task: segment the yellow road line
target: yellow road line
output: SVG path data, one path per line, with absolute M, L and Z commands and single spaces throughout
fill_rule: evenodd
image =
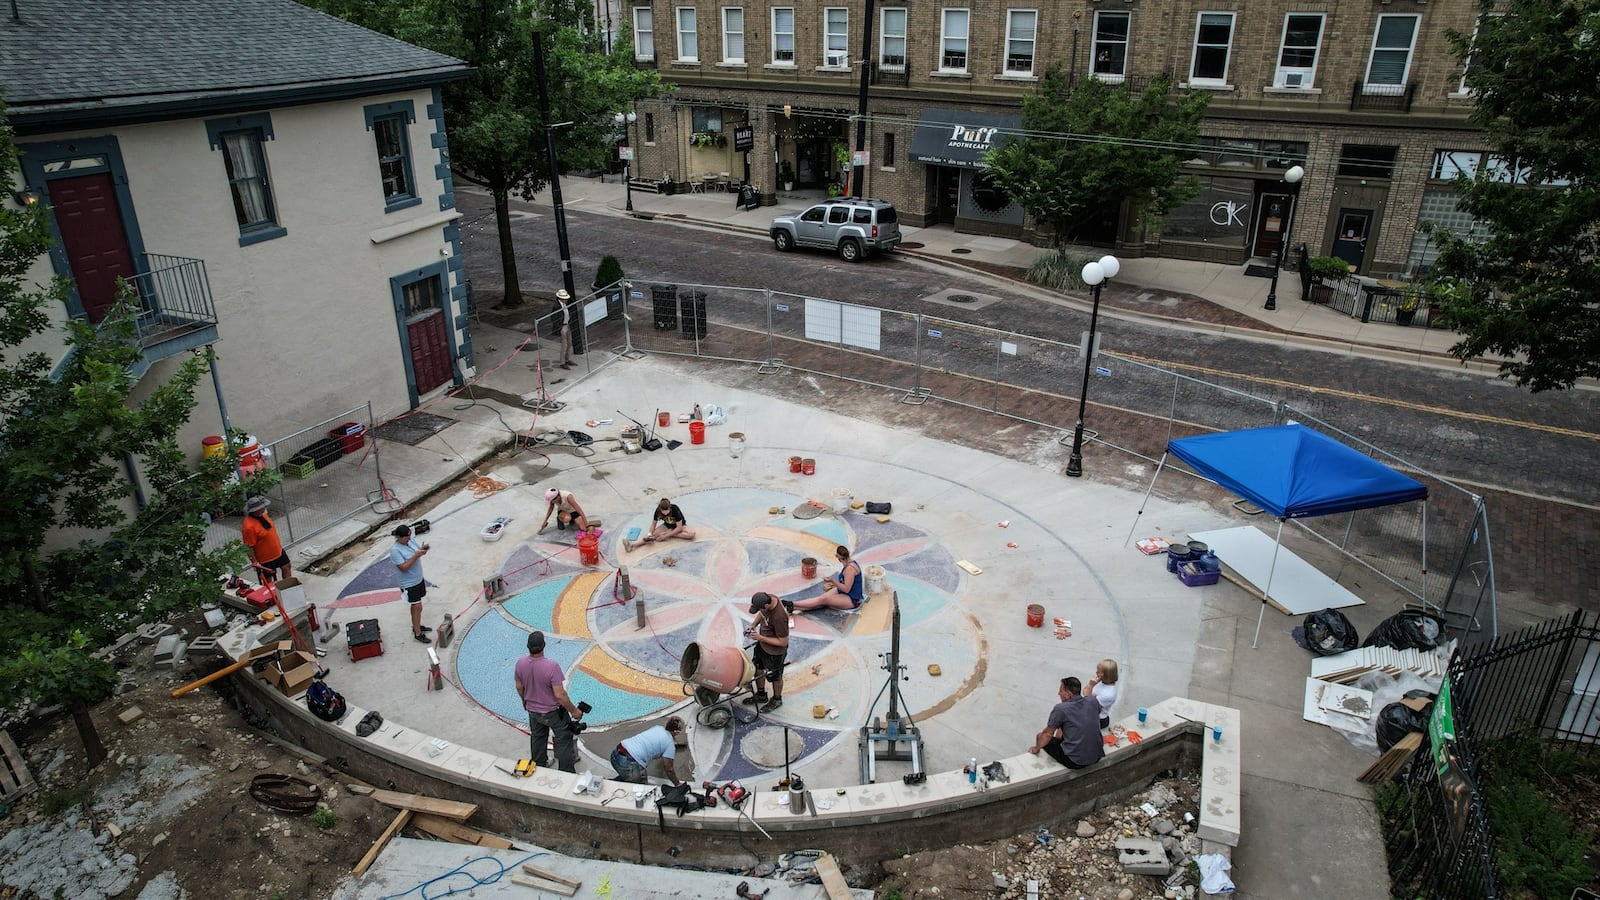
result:
M 1505 425 L 1548 433 L 1600 441 L 1600 434 L 1489 415 L 1449 409 L 1396 399 L 1387 398 L 1334 388 L 1319 387 L 1281 379 L 1251 375 L 1209 367 L 1174 362 L 1119 352 L 1118 357 L 1162 368 L 1178 369 L 1260 383 L 1317 394 L 1332 396 L 1459 418 L 1484 423 Z

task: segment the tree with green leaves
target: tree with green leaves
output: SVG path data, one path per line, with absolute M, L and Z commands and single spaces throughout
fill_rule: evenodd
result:
M 1483 2 L 1477 35 L 1452 34 L 1454 50 L 1467 69 L 1466 84 L 1476 100 L 1469 119 L 1485 132 L 1494 150 L 1488 164 L 1456 180 L 1460 208 L 1473 216 L 1476 228 L 1464 235 L 1433 224 L 1428 226 L 1441 251 L 1429 274 L 1429 289 L 1439 303 L 1445 323 L 1463 336 L 1450 352 L 1464 361 L 1490 352 L 1504 357 L 1499 374 L 1535 391 L 1570 388 L 1579 378 L 1600 376 L 1600 306 L 1595 293 L 1600 280 L 1600 108 L 1595 101 L 1600 78 L 1600 0 L 1508 0 L 1498 4 Z
M 446 83 L 443 92 L 452 171 L 460 178 L 487 188 L 494 201 L 507 306 L 519 305 L 521 296 L 510 226 L 509 201 L 512 194 L 529 201 L 548 184 L 550 170 L 539 112 L 538 82 L 534 68 L 533 42 L 539 34 L 545 42 L 548 89 L 560 170 L 604 168 L 617 131 L 612 117 L 642 98 L 658 95 L 664 88 L 657 73 L 634 67 L 630 28 L 623 28 L 609 54 L 594 20 L 594 4 L 549 0 L 315 0 L 310 4 L 352 22 L 463 60 L 476 69 L 470 78 Z
M 1180 174 L 1181 160 L 1191 155 L 1209 97 L 1201 91 L 1183 91 L 1173 98 L 1171 77 L 1159 76 L 1141 91 L 1092 77 L 1069 79 L 1058 63 L 1046 71 L 1035 93 L 1023 98 L 1022 135 L 1007 139 L 987 153 L 984 161 L 995 184 L 1054 233 L 1056 247 L 1094 214 L 1128 201 L 1133 217 L 1146 222 L 1198 193 L 1198 181 Z
M 176 610 L 193 608 L 215 596 L 214 576 L 243 562 L 240 544 L 206 553 L 204 511 L 242 499 L 238 488 L 226 489 L 226 461 L 216 461 L 200 473 L 190 469 L 176 437 L 193 410 L 195 386 L 206 371 L 206 358 L 192 356 L 136 406 L 129 401 L 136 382 L 129 369 L 141 359 L 133 322 L 134 294 L 126 288 L 115 309 L 98 327 L 79 320 L 57 335 L 67 350 L 59 360 L 35 347 L 52 338 L 46 310 L 64 302 L 65 284 L 58 278 L 39 288 L 28 279 L 29 269 L 52 245 L 46 207 L 0 207 L 0 696 L 7 705 L 63 706 L 73 715 L 92 767 L 106 756 L 88 709 L 109 695 L 117 682 L 113 665 L 92 655 L 138 621 L 159 619 Z M 0 104 L 0 197 L 13 191 L 17 153 Z M 146 487 L 138 504 L 128 469 L 137 468 Z

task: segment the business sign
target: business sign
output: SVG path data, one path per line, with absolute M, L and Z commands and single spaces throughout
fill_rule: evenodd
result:
M 753 136 L 753 126 L 749 124 L 735 126 L 733 130 L 734 138 L 734 152 L 747 152 L 752 150 L 754 145 Z
M 632 161 L 634 158 L 634 151 L 632 147 L 624 145 L 618 147 L 619 159 L 623 161 Z
M 914 161 L 932 164 L 981 169 L 983 156 L 996 145 L 1003 134 L 1020 128 L 1020 118 L 969 111 L 933 109 L 924 112 L 915 129 L 909 156 Z

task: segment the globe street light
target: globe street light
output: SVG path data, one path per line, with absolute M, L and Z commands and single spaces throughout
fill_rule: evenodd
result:
M 1082 350 L 1085 362 L 1080 401 L 1069 462 L 1065 473 L 1070 477 L 1081 477 L 1083 472 L 1082 451 L 1084 432 L 1084 421 L 1089 381 L 1092 372 L 1098 315 L 1103 284 L 1108 279 L 1116 276 L 1120 270 L 1120 261 L 1112 255 L 1105 255 L 1098 260 L 1084 264 L 1081 274 L 1082 280 L 1092 288 L 1092 306 L 1090 327 Z
M 623 145 L 629 149 L 629 157 L 625 162 L 625 181 L 626 211 L 633 213 L 634 209 L 631 198 L 631 175 L 632 149 L 629 136 L 629 127 L 638 119 L 635 111 L 629 111 L 625 113 L 615 113 L 614 118 L 615 124 L 623 129 Z
M 1285 171 L 1283 178 L 1293 189 L 1290 195 L 1289 209 L 1281 231 L 1279 244 L 1276 250 L 1269 291 L 1264 308 L 1269 311 L 1276 310 L 1276 290 L 1285 247 L 1288 242 L 1294 209 L 1298 193 L 1297 183 L 1306 175 L 1303 166 L 1295 165 Z

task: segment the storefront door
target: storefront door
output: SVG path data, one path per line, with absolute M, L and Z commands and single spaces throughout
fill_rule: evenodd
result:
M 1371 228 L 1374 210 L 1342 207 L 1338 217 L 1337 228 L 1332 245 L 1332 255 L 1344 260 L 1352 266 L 1355 272 L 1361 271 Z
M 961 185 L 961 169 L 949 166 L 930 166 L 936 177 L 936 207 L 934 220 L 937 224 L 954 225 L 958 216 Z
M 1274 257 L 1287 239 L 1291 196 L 1287 194 L 1262 193 L 1257 202 L 1258 213 L 1254 237 L 1252 255 L 1256 257 Z

